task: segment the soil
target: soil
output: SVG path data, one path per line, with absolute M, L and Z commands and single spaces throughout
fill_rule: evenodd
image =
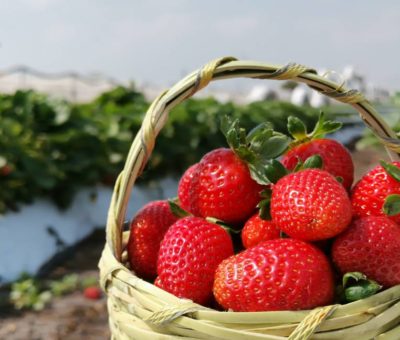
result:
M 0 339 L 15 340 L 56 340 L 60 339 L 69 340 L 79 339 L 92 340 L 110 339 L 105 297 L 95 301 L 86 299 L 80 291 L 66 296 L 54 299 L 51 306 L 40 312 L 27 311 L 17 313 L 11 310 L 0 311 Z M 104 243 L 104 232 L 98 231 L 80 244 L 71 252 L 69 252 L 67 260 L 60 258 L 55 263 L 51 263 L 44 267 L 41 275 L 47 278 L 60 277 L 68 273 L 75 272 L 82 276 L 97 275 L 97 265 Z M 365 150 L 353 152 L 353 157 L 356 169 L 355 178 L 359 179 L 364 172 L 375 166 L 380 159 L 387 159 L 386 154 L 381 150 Z

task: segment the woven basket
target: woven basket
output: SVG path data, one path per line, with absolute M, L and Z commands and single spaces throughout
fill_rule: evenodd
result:
M 312 69 L 296 64 L 280 66 L 250 61 L 239 61 L 231 57 L 227 57 L 210 62 L 199 70 L 194 72 L 160 95 L 150 106 L 139 131 L 132 145 L 123 170 L 117 180 L 109 209 L 107 225 L 107 241 L 99 264 L 101 284 L 108 297 L 109 324 L 113 339 L 218 339 L 241 340 L 262 339 L 275 340 L 326 339 L 332 340 L 359 339 L 400 340 L 400 285 L 393 287 L 366 299 L 343 305 L 335 305 L 318 308 L 311 311 L 243 312 L 220 312 L 176 297 L 139 278 L 128 269 L 125 247 L 129 235 L 123 229 L 127 205 L 135 180 L 141 173 L 153 149 L 157 135 L 165 124 L 171 109 L 197 92 L 213 80 L 236 78 L 246 78 L 288 80 L 304 83 L 318 92 L 354 107 L 366 124 L 384 144 L 392 159 L 399 159 L 400 149 L 400 141 L 367 100 L 357 90 L 349 90 L 319 75 Z

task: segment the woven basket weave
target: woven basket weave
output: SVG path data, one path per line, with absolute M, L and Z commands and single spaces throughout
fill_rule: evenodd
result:
M 236 78 L 246 78 L 288 80 L 304 83 L 318 92 L 354 107 L 366 124 L 382 142 L 393 160 L 400 158 L 400 141 L 362 94 L 355 90 L 349 90 L 319 75 L 312 69 L 296 64 L 280 66 L 250 61 L 239 61 L 231 57 L 225 57 L 209 63 L 199 70 L 194 72 L 160 95 L 150 106 L 139 131 L 132 145 L 123 170 L 117 180 L 109 209 L 107 225 L 107 241 L 99 264 L 101 284 L 108 297 L 109 324 L 113 339 L 219 339 L 240 340 L 263 339 L 273 340 L 338 339 L 361 339 L 400 340 L 400 284 L 371 297 L 345 305 L 335 305 L 318 308 L 311 311 L 290 311 L 246 313 L 240 312 L 219 312 L 176 297 L 139 278 L 127 268 L 127 256 L 125 247 L 129 234 L 123 230 L 127 205 L 135 180 L 141 173 L 153 149 L 157 135 L 165 124 L 171 109 L 200 90 L 213 80 Z

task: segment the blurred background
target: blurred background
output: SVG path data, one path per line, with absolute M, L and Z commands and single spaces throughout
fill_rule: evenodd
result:
M 86 287 L 97 287 L 97 262 L 104 244 L 104 226 L 113 183 L 121 170 L 130 146 L 148 106 L 159 93 L 208 61 L 221 56 L 231 55 L 243 60 L 258 60 L 274 64 L 299 63 L 312 67 L 329 78 L 363 92 L 396 131 L 400 131 L 400 17 L 400 2 L 392 0 L 374 1 L 331 2 L 311 1 L 306 4 L 289 1 L 196 1 L 173 0 L 136 1 L 16 0 L 12 2 L 0 2 L 0 333 L 1 339 L 108 339 L 105 299 L 86 293 Z M 135 187 L 128 211 L 127 220 L 148 200 L 175 196 L 178 178 L 187 167 L 211 149 L 225 144 L 218 126 L 221 114 L 230 114 L 241 119 L 243 126 L 250 128 L 265 120 L 271 121 L 277 130 L 285 132 L 288 115 L 297 115 L 311 129 L 321 111 L 345 124 L 333 137 L 341 141 L 351 150 L 357 169 L 356 178 L 387 156 L 351 108 L 331 101 L 296 83 L 240 79 L 214 83 L 173 110 L 146 169 Z

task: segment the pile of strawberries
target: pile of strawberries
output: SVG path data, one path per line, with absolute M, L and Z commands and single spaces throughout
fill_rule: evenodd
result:
M 288 127 L 291 137 L 275 132 L 270 124 L 264 123 L 246 134 L 237 121 L 227 117 L 222 120 L 221 127 L 230 147 L 213 150 L 186 171 L 179 183 L 177 199 L 170 201 L 153 201 L 143 207 L 132 220 L 130 237 L 127 247 L 131 269 L 140 277 L 177 296 L 219 309 L 245 312 L 308 309 L 337 302 L 354 301 L 400 283 L 400 162 L 381 162 L 352 188 L 354 168 L 351 155 L 341 143 L 322 137 L 340 128 L 340 123 L 326 120 L 322 114 L 313 131 L 308 134 L 303 123 L 295 117 L 289 117 Z

